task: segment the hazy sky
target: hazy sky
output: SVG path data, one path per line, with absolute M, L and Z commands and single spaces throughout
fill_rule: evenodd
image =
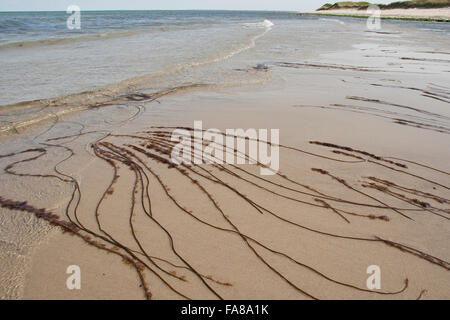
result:
M 298 11 L 309 11 L 314 10 L 327 2 L 335 2 L 335 0 L 331 1 L 323 0 L 0 0 L 0 11 L 33 11 L 37 10 L 46 11 L 65 11 L 68 6 L 72 4 L 78 5 L 83 10 L 112 10 L 169 9 L 207 9 L 252 10 L 275 10 Z M 388 3 L 392 1 L 375 1 L 378 3 Z

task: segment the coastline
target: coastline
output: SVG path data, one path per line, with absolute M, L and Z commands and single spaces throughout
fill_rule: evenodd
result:
M 442 8 L 438 9 L 392 9 L 380 10 L 381 14 L 380 18 L 387 20 L 425 21 L 438 22 L 450 22 L 450 8 Z M 349 9 L 337 9 L 333 10 L 327 10 L 310 12 L 300 13 L 302 15 L 331 16 L 337 16 L 357 18 L 368 18 L 371 16 L 365 10 Z
M 21 118 L 47 111 L 53 113 L 68 106 L 77 112 L 57 113 L 53 120 L 19 128 L 2 137 L 0 207 L 1 238 L 0 243 L 0 298 L 14 299 L 215 299 L 219 296 L 226 299 L 448 299 L 450 295 L 449 277 L 450 259 L 449 225 L 450 155 L 450 89 L 447 84 L 450 47 L 445 36 L 397 24 L 387 24 L 383 33 L 368 32 L 357 23 L 346 21 L 338 46 L 329 48 L 336 33 L 333 19 L 304 19 L 318 24 L 309 25 L 318 54 L 308 56 L 295 50 L 305 41 L 305 33 L 300 32 L 290 48 L 273 48 L 282 33 L 291 41 L 293 24 L 287 23 L 283 32 L 277 21 L 273 30 L 260 37 L 253 48 L 232 58 L 243 59 L 245 68 L 237 68 L 235 63 L 220 62 L 222 71 L 235 83 L 247 78 L 255 80 L 241 85 L 213 86 L 187 85 L 176 90 L 173 83 L 155 95 L 145 86 L 117 95 L 93 95 L 86 101 L 82 95 L 64 97 L 48 105 L 44 100 L 14 117 Z M 279 128 L 280 137 L 280 176 L 260 176 L 257 165 L 215 167 L 207 164 L 187 166 L 184 171 L 167 163 L 170 144 L 166 135 L 176 128 L 191 128 L 196 120 L 202 120 L 204 129 L 215 128 L 222 132 L 229 128 Z M 81 290 L 68 290 L 66 268 L 71 265 L 80 266 L 82 276 Z M 378 290 L 367 290 L 367 267 L 378 265 L 382 271 L 382 287 Z M 330 31 L 325 42 L 320 30 Z M 271 48 L 276 58 L 266 57 Z M 307 27 L 306 23 L 297 26 L 300 31 Z

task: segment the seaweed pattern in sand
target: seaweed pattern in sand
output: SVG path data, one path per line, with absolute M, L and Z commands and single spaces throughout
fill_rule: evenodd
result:
M 398 254 L 408 254 L 449 271 L 450 263 L 429 253 L 417 249 L 410 245 L 375 235 L 359 236 L 329 232 L 312 227 L 285 216 L 282 211 L 269 208 L 258 198 L 244 193 L 243 185 L 251 186 L 260 192 L 297 205 L 303 210 L 311 207 L 329 212 L 346 225 L 350 225 L 355 218 L 388 223 L 393 219 L 405 219 L 414 223 L 414 218 L 419 214 L 431 214 L 448 224 L 450 212 L 448 208 L 450 200 L 428 191 L 414 189 L 383 177 L 368 176 L 356 181 L 348 181 L 324 167 L 311 166 L 311 173 L 325 177 L 347 191 L 349 195 L 356 194 L 367 202 L 356 200 L 354 196 L 344 197 L 327 193 L 280 172 L 269 178 L 257 175 L 252 169 L 265 165 L 243 153 L 237 155 L 254 162 L 255 166 L 224 165 L 219 163 L 191 165 L 175 165 L 170 158 L 175 142 L 171 141 L 172 129 L 182 129 L 192 132 L 194 128 L 184 127 L 152 127 L 151 130 L 126 135 L 100 132 L 103 136 L 90 144 L 91 151 L 112 171 L 109 184 L 97 201 L 96 209 L 90 213 L 97 223 L 95 228 L 82 222 L 79 216 L 79 207 L 82 200 L 80 183 L 76 178 L 61 171 L 58 165 L 76 155 L 75 151 L 64 143 L 82 136 L 99 134 L 99 132 L 80 130 L 77 134 L 50 138 L 40 147 L 0 156 L 5 159 L 21 156 L 21 160 L 12 161 L 4 169 L 5 173 L 25 179 L 57 179 L 72 186 L 72 194 L 62 217 L 46 210 L 37 208 L 25 201 L 0 197 L 0 205 L 4 208 L 31 213 L 73 235 L 79 237 L 92 246 L 118 256 L 136 271 L 144 294 L 147 299 L 152 299 L 151 283 L 157 279 L 171 292 L 186 300 L 191 298 L 177 283 L 187 283 L 190 275 L 217 299 L 233 298 L 227 295 L 227 287 L 233 286 L 233 279 L 224 280 L 200 270 L 187 254 L 180 250 L 169 228 L 161 222 L 152 205 L 155 189 L 161 189 L 166 201 L 175 206 L 177 212 L 216 232 L 229 234 L 237 237 L 252 255 L 273 274 L 298 292 L 299 296 L 314 299 L 326 298 L 321 291 L 303 288 L 296 280 L 281 270 L 266 257 L 270 255 L 277 256 L 322 280 L 358 292 L 375 295 L 395 295 L 405 292 L 409 285 L 408 279 L 403 279 L 403 285 L 392 291 L 373 291 L 356 284 L 337 279 L 321 270 L 321 266 L 310 265 L 243 231 L 244 227 L 234 220 L 221 205 L 220 195 L 208 186 L 216 185 L 249 205 L 256 213 L 269 216 L 279 222 L 326 239 L 375 244 L 398 250 Z M 422 176 L 410 167 L 431 171 L 448 182 L 448 172 L 409 160 L 380 156 L 367 151 L 328 142 L 311 141 L 309 146 L 330 151 L 330 155 L 290 146 L 278 145 L 284 151 L 345 166 L 361 164 L 369 165 L 422 182 L 446 192 L 450 189 L 444 182 Z M 166 177 L 169 171 L 178 177 L 176 182 L 190 188 L 200 197 L 204 197 L 223 223 L 219 225 L 208 220 L 191 208 L 173 191 Z M 167 256 L 175 257 L 178 262 L 154 255 L 142 240 L 134 221 L 139 211 L 163 234 L 170 251 Z M 119 213 L 128 217 L 127 229 L 134 243 L 123 241 L 121 235 L 108 231 L 105 226 L 107 217 L 101 214 L 102 203 L 115 197 L 117 201 L 129 203 L 128 212 Z M 45 156 L 50 148 L 60 149 L 69 154 L 54 166 L 54 174 L 27 173 L 16 169 L 19 164 L 31 164 Z M 124 194 L 117 195 L 113 190 L 117 183 L 131 184 L 128 200 Z M 405 208 L 388 203 L 391 198 L 405 202 Z M 223 145 L 225 153 L 234 154 L 238 151 Z M 195 149 L 191 149 L 191 156 L 199 157 Z M 413 295 L 421 298 L 426 289 Z M 373 209 L 384 214 L 372 214 Z M 132 176 L 131 180 L 123 179 L 127 175 Z

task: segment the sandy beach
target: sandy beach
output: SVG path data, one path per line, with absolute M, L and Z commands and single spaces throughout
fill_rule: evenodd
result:
M 413 8 L 409 9 L 388 9 L 380 10 L 380 16 L 384 18 L 402 18 L 425 19 L 441 19 L 450 20 L 450 8 Z M 366 10 L 346 9 L 333 9 L 331 10 L 318 11 L 310 12 L 316 14 L 344 15 L 365 16 L 373 14 L 371 13 L 367 13 Z
M 159 75 L 82 93 L 35 100 L 1 108 L 0 197 L 0 298 L 5 299 L 421 299 L 450 299 L 450 86 L 450 47 L 447 34 L 390 22 L 382 23 L 382 32 L 366 31 L 364 23 L 313 17 L 304 24 L 272 18 L 252 35 L 254 45 L 225 60 L 219 69 L 216 62 L 177 71 L 169 81 Z M 225 134 L 226 129 L 279 129 L 279 171 L 272 175 L 260 175 L 261 164 L 210 164 L 174 165 L 170 158 L 175 144 L 171 137 L 175 128 L 191 134 L 195 121 L 202 121 L 203 130 L 214 128 Z M 68 290 L 66 269 L 74 264 L 81 269 L 81 290 Z M 380 288 L 367 287 L 368 267 L 377 266 L 381 272 Z M 426 12 L 430 15 L 450 17 L 448 9 Z M 213 75 L 225 83 L 207 82 Z M 419 17 L 422 13 L 409 10 L 407 14 Z M 405 10 L 391 14 L 406 15 Z M 337 43 L 330 41 L 342 35 Z M 235 150 L 224 148 L 225 154 Z

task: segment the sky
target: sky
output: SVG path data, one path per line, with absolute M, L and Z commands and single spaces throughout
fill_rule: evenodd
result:
M 271 10 L 294 11 L 312 11 L 318 8 L 325 3 L 330 2 L 334 3 L 336 1 L 318 0 L 0 0 L 0 11 L 65 11 L 69 5 L 78 5 L 82 11 L 85 10 L 151 10 L 155 9 L 176 10 L 194 9 L 255 10 Z M 392 1 L 375 1 L 378 3 L 388 3 Z

